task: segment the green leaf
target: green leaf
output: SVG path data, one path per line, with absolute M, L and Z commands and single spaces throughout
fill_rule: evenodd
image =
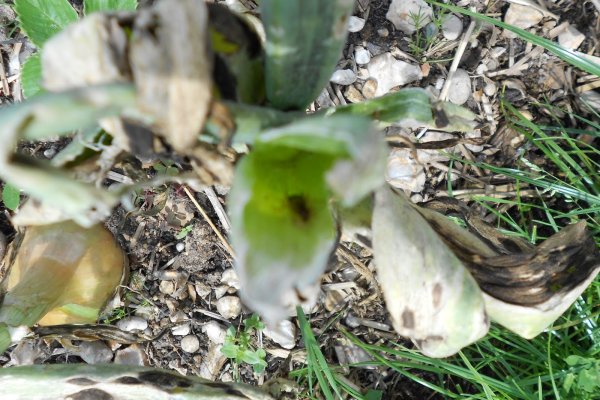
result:
M 225 343 L 221 348 L 221 353 L 225 355 L 228 358 L 234 359 L 237 358 L 239 347 L 236 345 L 229 343 Z
M 86 16 L 94 12 L 103 11 L 117 11 L 119 10 L 132 11 L 136 9 L 138 4 L 137 0 L 84 0 L 84 7 L 83 11 Z
M 4 323 L 0 323 L 0 354 L 4 352 L 11 344 L 11 336 L 8 330 L 8 326 Z
M 10 184 L 5 184 L 3 188 L 2 195 L 2 200 L 6 208 L 10 210 L 15 211 L 18 207 L 20 203 L 20 192 L 17 188 Z
M 68 0 L 15 0 L 15 10 L 22 29 L 33 43 L 40 49 L 46 40 L 55 34 L 61 31 L 68 25 L 78 19 L 77 13 L 69 3 Z
M 330 189 L 342 204 L 352 205 L 383 183 L 385 167 L 386 149 L 381 137 L 372 128 L 368 120 L 353 116 L 324 118 L 320 117 L 307 118 L 283 127 L 266 131 L 256 140 L 253 151 L 238 164 L 229 199 L 232 225 L 232 242 L 238 256 L 237 264 L 246 302 L 266 320 L 277 321 L 286 315 L 286 305 L 297 303 L 296 289 L 301 292 L 311 290 L 322 273 L 335 244 L 336 232 L 334 221 L 329 209 Z
M 341 54 L 347 31 L 347 22 L 354 5 L 353 0 L 262 0 L 261 5 L 261 16 L 266 32 L 266 64 L 265 68 L 267 99 L 276 108 L 286 110 L 292 109 L 303 110 L 314 99 L 327 83 Z
M 542 47 L 549 51 L 568 63 L 596 76 L 600 76 L 600 66 L 586 57 L 586 55 L 562 47 L 557 43 L 552 41 L 511 25 L 490 17 L 459 7 L 428 0 L 428 2 L 434 5 L 447 10 L 469 16 L 478 20 L 488 23 L 515 33 L 521 38 L 534 44 Z
M 42 79 L 42 67 L 39 53 L 36 53 L 28 58 L 23 65 L 21 72 L 21 82 L 25 98 L 29 98 L 40 92 L 42 89 L 41 85 Z

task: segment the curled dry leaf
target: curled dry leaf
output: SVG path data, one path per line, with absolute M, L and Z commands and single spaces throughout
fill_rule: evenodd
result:
M 484 336 L 488 332 L 489 324 L 484 307 L 483 296 L 476 282 L 459 260 L 404 196 L 395 194 L 386 186 L 376 192 L 372 224 L 374 255 L 378 277 L 395 330 L 402 335 L 410 337 L 425 354 L 432 357 L 447 357 Z
M 560 316 L 588 286 L 600 271 L 600 252 L 587 230 L 585 220 L 569 225 L 536 247 L 520 239 L 504 235 L 486 224 L 457 201 L 447 199 L 427 203 L 427 208 L 417 208 L 429 223 L 469 270 L 483 291 L 487 311 L 491 319 L 526 338 L 532 338 L 540 333 Z M 465 218 L 470 231 L 464 229 L 434 210 L 457 212 Z
M 96 321 L 101 310 L 116 290 L 128 271 L 126 258 L 109 231 L 99 224 L 86 229 L 72 222 L 64 222 L 57 224 L 31 227 L 19 234 L 5 260 L 3 289 L 4 295 L 0 310 L 0 321 L 10 326 L 31 326 L 37 323 L 44 325 L 52 325 L 70 323 L 87 323 Z

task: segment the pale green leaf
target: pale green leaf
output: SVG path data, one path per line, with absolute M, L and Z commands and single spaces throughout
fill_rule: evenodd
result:
M 395 330 L 402 335 L 410 337 L 425 355 L 432 357 L 447 357 L 484 336 L 489 328 L 482 293 L 474 279 L 463 265 L 404 196 L 393 193 L 388 187 L 383 187 L 376 193 L 373 217 L 373 246 L 375 263 L 378 277 Z
M 5 184 L 2 191 L 2 200 L 6 208 L 10 210 L 14 211 L 18 208 L 20 201 L 20 193 L 19 189 L 14 186 L 10 184 Z
M 11 344 L 11 336 L 9 331 L 8 330 L 8 326 L 4 323 L 0 323 L 0 354 L 4 352 Z
M 76 21 L 78 17 L 76 12 L 67 0 L 15 0 L 15 11 L 20 22 L 20 26 L 29 38 L 38 48 L 42 47 L 45 41 L 55 34 L 61 31 L 69 24 Z
M 21 72 L 21 82 L 25 98 L 29 98 L 40 92 L 42 90 L 41 86 L 42 78 L 42 68 L 39 53 L 37 53 L 28 58 L 23 65 Z
M 354 0 L 263 0 L 261 4 L 262 18 L 266 33 L 266 64 L 265 68 L 267 99 L 276 108 L 286 110 L 290 109 L 303 110 L 314 99 L 327 83 L 341 54 L 347 32 L 347 22 L 354 5 Z
M 132 11 L 136 9 L 138 4 L 138 0 L 84 0 L 84 8 L 83 10 L 85 15 L 88 15 L 94 12 L 103 11 L 117 11 L 119 10 Z

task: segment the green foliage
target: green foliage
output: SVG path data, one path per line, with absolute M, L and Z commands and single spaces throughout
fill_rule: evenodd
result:
M 22 29 L 33 43 L 39 48 L 52 36 L 64 29 L 69 24 L 76 21 L 78 17 L 76 12 L 67 0 L 15 0 L 15 10 Z
M 5 184 L 2 191 L 2 200 L 6 208 L 10 210 L 15 211 L 18 207 L 20 203 L 20 193 L 19 189 L 10 184 Z
M 265 327 L 258 315 L 254 314 L 249 318 L 244 320 L 243 323 L 244 326 L 238 333 L 234 326 L 230 326 L 227 331 L 224 344 L 221 349 L 222 353 L 233 361 L 234 365 L 234 371 L 235 379 L 239 382 L 239 364 L 246 363 L 252 366 L 255 373 L 259 374 L 263 372 L 267 365 L 265 360 L 266 354 L 265 350 L 261 347 L 257 348 L 252 344 L 252 333 L 262 331 Z
M 119 10 L 132 11 L 136 9 L 138 4 L 138 0 L 84 0 L 84 6 L 83 10 L 85 15 L 88 15 L 94 12 L 103 11 L 112 11 Z
M 25 98 L 29 98 L 39 93 L 41 89 L 42 75 L 41 62 L 39 53 L 36 53 L 28 58 L 23 65 L 21 72 L 21 82 Z
M 192 231 L 193 227 L 193 225 L 191 224 L 181 229 L 175 236 L 177 240 L 180 240 L 184 238 Z
M 273 107 L 285 110 L 293 109 L 302 111 L 314 99 L 327 83 L 339 58 L 346 38 L 348 18 L 353 9 L 354 0 L 332 0 L 328 1 L 314 0 L 261 0 L 262 19 L 266 33 L 267 42 L 265 46 L 267 55 L 265 68 L 267 99 Z
M 600 359 L 596 358 L 588 358 L 572 355 L 566 358 L 566 363 L 571 367 L 564 379 L 563 386 L 566 395 L 573 395 L 577 394 L 577 398 L 582 399 L 591 399 L 592 394 L 600 392 Z

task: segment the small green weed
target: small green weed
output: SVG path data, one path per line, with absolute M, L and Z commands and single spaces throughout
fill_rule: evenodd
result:
M 6 208 L 14 212 L 18 207 L 20 203 L 20 192 L 17 188 L 12 185 L 8 184 L 4 184 L 2 192 L 2 200 Z
M 224 355 L 231 359 L 234 366 L 234 380 L 240 381 L 239 366 L 242 362 L 252 365 L 254 372 L 258 374 L 262 373 L 267 365 L 265 360 L 266 354 L 265 350 L 261 347 L 257 348 L 252 343 L 252 336 L 253 331 L 262 331 L 266 326 L 261 322 L 257 314 L 253 314 L 251 317 L 243 321 L 243 327 L 238 333 L 234 326 L 230 326 L 227 331 L 224 344 L 221 351 Z

